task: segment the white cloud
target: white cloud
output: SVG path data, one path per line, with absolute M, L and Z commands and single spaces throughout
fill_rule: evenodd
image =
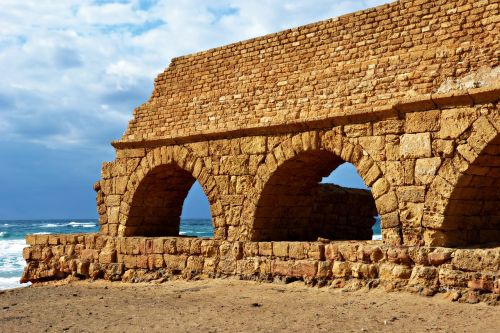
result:
M 71 146 L 106 146 L 110 140 L 118 139 L 125 129 L 133 109 L 148 98 L 151 92 L 154 77 L 165 68 L 173 57 L 336 16 L 386 2 L 382 0 L 355 1 L 303 0 L 291 1 L 267 0 L 249 1 L 245 0 L 185 1 L 162 0 L 154 1 L 28 0 L 2 0 L 0 15 L 0 107 L 0 141 L 32 142 L 56 149 Z

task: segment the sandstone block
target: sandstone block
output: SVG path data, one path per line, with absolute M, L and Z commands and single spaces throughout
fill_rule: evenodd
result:
M 359 244 L 353 243 L 340 243 L 338 247 L 339 251 L 344 259 L 344 260 L 352 262 L 356 262 L 357 260 L 357 253 L 359 246 Z
M 332 270 L 332 276 L 335 277 L 339 278 L 348 277 L 350 276 L 352 271 L 351 268 L 351 263 L 348 262 L 336 261 L 333 263 Z
M 273 242 L 272 251 L 273 249 L 273 255 L 277 257 L 286 258 L 288 257 L 289 242 Z
M 390 213 L 384 214 L 380 216 L 381 220 L 381 228 L 385 229 L 388 228 L 394 228 L 399 226 L 400 224 L 399 214 L 398 211 L 395 211 Z
M 185 269 L 186 267 L 187 260 L 188 256 L 186 255 L 173 255 L 165 254 L 164 256 L 164 260 L 167 267 L 173 271 L 181 271 Z
M 343 129 L 346 136 L 349 137 L 356 137 L 367 136 L 372 135 L 372 126 L 369 122 L 368 124 L 345 125 Z
M 432 156 L 431 141 L 430 133 L 426 132 L 427 133 L 410 134 L 406 134 L 402 135 L 400 142 L 400 156 L 403 158 L 413 158 L 430 157 Z
M 382 195 L 388 192 L 388 191 L 390 187 L 389 183 L 384 179 L 386 178 L 379 178 L 373 185 L 371 190 L 372 196 L 375 198 L 373 199 L 377 199 Z
M 310 243 L 307 249 L 307 257 L 310 259 L 321 260 L 325 260 L 325 246 L 322 244 L 314 243 Z
M 471 134 L 467 140 L 468 143 L 477 153 L 481 153 L 484 147 L 497 136 L 497 131 L 495 127 L 491 124 L 485 116 L 484 116 L 477 119 L 472 126 L 473 130 Z
M 292 269 L 293 261 L 287 260 L 289 261 L 285 261 L 276 259 L 271 262 L 271 271 L 274 276 L 289 276 L 291 273 Z
M 434 267 L 424 266 L 415 266 L 412 271 L 409 281 L 408 286 L 430 287 L 437 287 L 438 283 L 438 269 Z
M 327 260 L 336 261 L 342 261 L 343 259 L 342 255 L 338 248 L 338 244 L 332 243 L 325 245 L 325 256 Z
M 116 261 L 116 250 L 106 248 L 108 249 L 105 249 L 99 253 L 99 259 L 98 259 L 100 264 L 106 264 L 115 263 Z
M 383 195 L 379 198 L 376 200 L 376 204 L 377 208 L 379 214 L 382 215 L 395 211 L 398 207 L 398 203 L 397 198 L 393 191 Z
M 28 261 L 29 260 L 31 259 L 31 251 L 32 253 L 31 249 L 33 248 L 29 247 L 24 247 L 26 248 L 23 248 L 22 254 L 24 259 Z
M 248 174 L 248 167 L 249 157 L 246 155 L 239 155 L 237 156 L 225 156 L 221 157 L 220 162 L 220 174 L 233 175 L 243 175 Z
M 326 279 L 331 277 L 332 273 L 332 262 L 328 261 L 318 261 L 317 264 L 318 264 L 317 273 L 318 274 L 316 274 L 318 278 Z
M 428 256 L 429 263 L 434 266 L 439 266 L 451 260 L 453 252 L 453 250 L 444 248 L 436 248 L 434 251 L 429 253 Z
M 307 256 L 307 250 L 308 250 L 304 242 L 290 242 L 289 244 L 289 248 L 288 253 L 290 258 L 295 259 L 305 259 Z
M 164 239 L 162 238 L 154 238 L 152 241 L 152 252 L 158 254 L 163 254 L 164 252 Z
M 144 148 L 138 148 L 134 149 L 118 149 L 116 152 L 117 159 L 118 158 L 125 158 L 144 157 L 146 154 L 146 152 Z
M 242 153 L 247 154 L 262 154 L 266 152 L 267 143 L 266 141 L 266 137 L 264 136 L 257 136 L 253 137 L 248 137 L 241 139 L 241 149 Z
M 291 276 L 294 276 L 306 278 L 312 278 L 316 276 L 317 268 L 318 264 L 317 261 L 301 260 L 296 260 L 291 267 Z
M 413 133 L 430 132 L 439 130 L 440 120 L 440 110 L 432 110 L 428 111 L 409 113 L 404 114 L 406 118 L 405 127 L 405 133 Z
M 454 268 L 465 271 L 481 271 L 485 270 L 490 271 L 497 271 L 500 264 L 500 248 L 493 249 L 458 249 L 455 251 L 451 262 Z
M 442 110 L 441 119 L 441 126 L 440 130 L 437 134 L 438 138 L 445 139 L 452 139 L 456 138 L 462 134 L 472 123 L 477 118 L 477 114 L 475 108 L 461 108 L 457 109 L 450 109 Z
M 176 240 L 173 238 L 167 238 L 164 242 L 164 248 L 163 253 L 169 254 L 173 254 L 177 253 L 176 244 Z M 128 251 L 128 247 L 127 249 L 127 253 L 129 253 Z
M 373 123 L 373 135 L 397 134 L 400 134 L 404 132 L 404 121 L 395 119 L 390 119 L 382 121 L 378 122 Z
M 409 228 L 420 228 L 421 226 L 424 210 L 424 203 L 415 203 L 407 202 L 400 205 L 400 220 L 403 226 Z
M 385 162 L 385 172 L 384 172 L 386 180 L 388 181 L 390 185 L 400 185 L 404 184 L 404 169 L 402 164 L 401 161 L 389 161 Z
M 399 202 L 413 202 L 415 203 L 420 202 L 424 202 L 425 196 L 425 187 L 423 186 L 400 186 L 402 187 L 397 187 L 396 192 L 398 199 Z
M 353 263 L 351 267 L 352 275 L 353 277 L 361 279 L 371 279 L 378 278 L 378 267 L 377 265 L 361 263 Z
M 125 268 L 130 269 L 136 268 L 136 256 L 134 255 L 124 255 L 123 258 L 123 263 L 125 267 Z
M 424 184 L 430 184 L 434 178 L 441 163 L 441 157 L 433 157 L 431 158 L 427 158 L 417 159 L 415 165 L 415 178 L 417 183 Z
M 201 273 L 203 271 L 204 263 L 204 258 L 199 256 L 189 256 L 187 260 L 186 268 L 190 271 L 193 272 Z
M 392 264 L 381 264 L 379 267 L 379 274 L 381 279 L 387 281 L 392 281 L 396 279 L 409 279 L 412 273 L 412 268 L 408 267 L 408 266 Z
M 247 257 L 254 257 L 259 255 L 259 243 L 255 242 L 245 242 L 244 245 L 244 256 Z
M 269 242 L 260 242 L 258 243 L 259 249 L 259 255 L 262 256 L 272 256 L 272 253 L 273 243 Z

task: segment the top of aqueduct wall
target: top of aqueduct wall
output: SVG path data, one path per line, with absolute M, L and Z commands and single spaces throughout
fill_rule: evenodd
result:
M 309 123 L 342 118 L 344 122 L 380 117 L 389 106 L 416 98 L 430 98 L 430 94 L 475 88 L 491 85 L 498 87 L 499 64 L 498 33 L 500 27 L 499 4 L 497 0 L 403 0 L 315 23 L 173 59 L 168 68 L 156 78 L 153 93 L 148 101 L 134 110 L 134 116 L 121 140 L 113 143 L 117 149 L 149 142 L 179 138 L 193 138 L 198 141 L 211 135 L 253 129 L 272 132 L 272 128 L 298 125 L 306 129 Z

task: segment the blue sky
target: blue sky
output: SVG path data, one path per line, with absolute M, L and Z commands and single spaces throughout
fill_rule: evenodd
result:
M 0 0 L 0 150 L 0 219 L 77 218 L 96 218 L 93 183 L 99 179 L 101 162 L 113 160 L 114 151 L 108 143 L 121 137 L 135 107 L 147 100 L 151 92 L 154 77 L 165 68 L 173 57 L 194 52 L 340 15 L 387 2 L 381 0 L 359 1 L 302 0 L 292 1 L 265 0 L 177 1 L 134 0 L 112 1 L 67 0 L 63 1 L 41 0 Z M 200 187 L 194 187 L 186 201 L 184 217 L 206 217 L 209 212 Z M 359 186 L 359 181 L 350 169 L 337 176 L 347 185 Z

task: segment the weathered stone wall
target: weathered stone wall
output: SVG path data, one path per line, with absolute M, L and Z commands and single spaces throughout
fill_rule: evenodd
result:
M 295 202 L 298 208 L 311 200 L 310 194 L 321 179 L 343 162 L 352 162 L 371 191 L 381 218 L 383 240 L 388 244 L 447 246 L 495 242 L 500 242 L 500 200 L 499 145 L 500 115 L 498 103 L 500 87 L 494 86 L 409 99 L 403 103 L 389 106 L 376 117 L 341 117 L 335 122 L 319 122 L 297 127 L 286 127 L 281 131 L 241 133 L 206 138 L 201 141 L 176 142 L 147 141 L 135 146 L 118 148 L 115 161 L 103 165 L 102 180 L 95 184 L 102 233 L 113 236 L 176 236 L 181 208 L 188 189 L 195 179 L 199 181 L 209 201 L 216 239 L 243 240 L 270 240 L 280 230 L 287 214 L 269 218 L 269 214 L 283 211 L 281 204 Z
M 244 241 L 315 239 L 309 214 L 319 180 L 345 161 L 354 164 L 367 186 L 371 187 L 377 210 L 381 216 L 383 241 L 387 244 L 454 246 L 500 242 L 500 198 L 499 129 L 500 67 L 498 45 L 500 26 L 499 4 L 497 0 L 404 0 L 336 18 L 175 59 L 167 69 L 157 77 L 150 101 L 136 109 L 123 139 L 114 143 L 117 160 L 103 165 L 102 180 L 95 185 L 102 234 L 113 236 L 174 236 L 178 234 L 182 203 L 191 185 L 198 179 L 210 202 L 215 238 Z
M 331 184 L 320 184 L 312 197 L 314 201 L 310 207 L 305 207 L 310 209 L 310 215 L 306 215 L 307 226 L 306 229 L 309 234 L 308 240 L 315 241 L 319 238 L 334 240 L 371 240 L 373 235 L 372 227 L 375 223 L 375 216 L 378 214 L 376 209 L 375 202 L 369 190 L 351 189 L 338 186 Z M 288 237 L 283 240 L 294 240 L 292 237 Z M 271 240 L 279 240 L 276 236 Z
M 378 113 L 378 107 L 415 95 L 446 92 L 451 89 L 464 89 L 487 85 L 492 76 L 498 76 L 498 33 L 500 25 L 498 0 L 404 0 L 374 8 L 194 54 L 173 59 L 169 67 L 156 78 L 154 90 L 149 101 L 135 110 L 134 117 L 122 140 L 126 142 L 202 135 L 287 124 L 367 113 Z
M 342 240 L 356 239 L 363 240 L 372 240 L 372 227 L 375 222 L 374 218 L 377 214 L 374 199 L 368 190 L 349 189 L 329 184 L 317 184 L 309 189 L 302 187 L 299 193 L 293 193 L 287 184 L 279 185 L 281 192 L 271 194 L 266 197 L 266 204 L 256 213 L 255 224 L 259 224 L 253 236 L 261 241 L 275 241 L 284 240 L 295 241 L 304 240 L 315 241 L 319 238 Z
M 96 234 L 79 235 L 36 235 L 27 237 L 27 241 L 31 246 L 24 249 L 23 254 L 28 263 L 23 276 L 23 281 L 36 282 L 63 278 L 70 275 L 86 278 L 130 281 L 135 282 L 177 278 L 212 277 L 225 277 L 234 276 L 243 279 L 270 281 L 277 280 L 284 281 L 303 280 L 308 283 L 356 290 L 362 286 L 382 287 L 388 290 L 406 290 L 432 296 L 435 292 L 448 292 L 454 300 L 474 302 L 483 300 L 497 305 L 500 299 L 500 248 L 474 249 L 458 249 L 408 246 L 398 247 L 383 245 L 380 241 L 294 242 L 246 242 L 178 237 L 113 237 Z

